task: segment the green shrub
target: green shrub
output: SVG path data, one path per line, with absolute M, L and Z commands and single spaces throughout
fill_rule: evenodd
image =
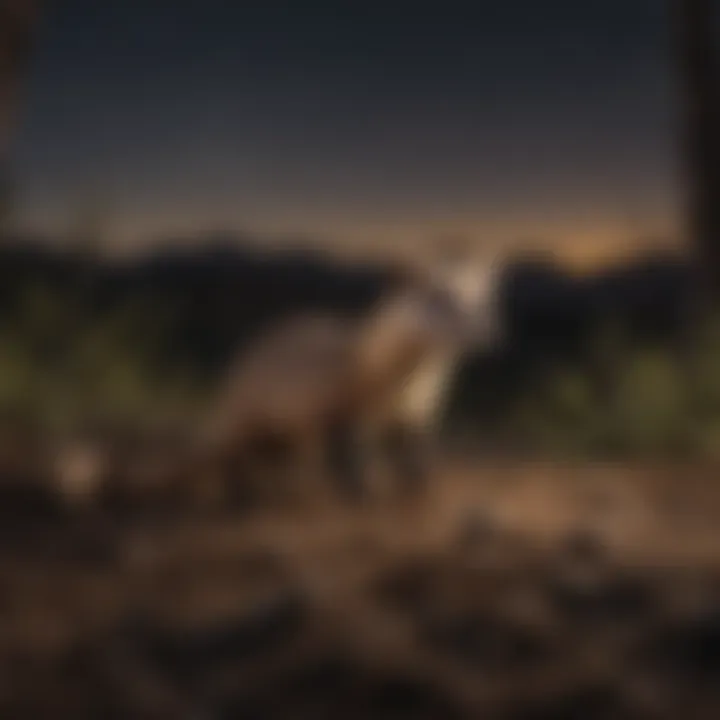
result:
M 65 429 L 99 419 L 120 424 L 143 426 L 190 412 L 197 395 L 190 372 L 181 368 L 167 368 L 158 366 L 158 353 L 163 341 L 161 325 L 155 322 L 152 308 L 128 304 L 96 318 L 80 305 L 82 298 L 76 294 L 62 293 L 47 285 L 35 284 L 27 287 L 8 314 L 0 322 L 0 414 L 29 416 L 39 425 L 50 430 Z
M 527 376 L 510 403 L 497 388 L 482 383 L 483 366 L 467 367 L 461 374 L 449 411 L 450 434 L 473 432 L 487 444 L 494 438 L 513 441 L 511 446 L 540 454 L 602 458 L 678 454 L 720 456 L 720 318 L 707 322 L 698 332 L 692 351 L 683 357 L 666 348 L 635 346 L 618 323 L 609 323 L 588 341 L 584 357 L 552 368 L 533 367 L 533 377 Z M 49 285 L 30 284 L 0 320 L 0 415 L 22 415 L 51 430 L 70 428 L 98 419 L 141 428 L 172 422 L 192 422 L 208 398 L 207 385 L 175 356 L 168 338 L 173 319 L 165 307 L 162 319 L 155 305 L 141 299 L 99 314 L 82 305 L 82 293 L 63 293 Z M 490 416 L 478 412 L 497 402 Z

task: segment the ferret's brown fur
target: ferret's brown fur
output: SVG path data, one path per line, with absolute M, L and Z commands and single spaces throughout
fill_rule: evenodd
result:
M 396 420 L 393 416 L 395 400 L 408 379 L 433 350 L 434 338 L 424 335 L 421 328 L 389 328 L 384 324 L 386 308 L 392 300 L 427 291 L 420 276 L 408 274 L 366 317 L 353 321 L 329 314 L 301 315 L 285 321 L 257 340 L 232 368 L 222 387 L 205 438 L 206 445 L 225 464 L 226 472 L 238 478 L 230 483 L 243 483 L 237 473 L 248 472 L 263 449 L 285 450 L 291 457 L 316 461 L 325 458 L 333 432 L 340 427 L 352 432 L 360 427 L 380 434 Z

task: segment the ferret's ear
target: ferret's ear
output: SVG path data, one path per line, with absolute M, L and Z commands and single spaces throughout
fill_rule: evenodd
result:
M 436 270 L 442 267 L 450 267 L 465 262 L 471 258 L 474 251 L 473 245 L 468 237 L 448 234 L 432 237 L 423 244 L 422 252 L 418 254 L 428 270 Z
M 439 283 L 443 285 L 459 271 L 475 264 L 475 249 L 471 240 L 463 236 L 445 235 L 434 238 L 426 244 L 422 258 L 424 266 L 424 274 L 427 279 L 435 284 Z

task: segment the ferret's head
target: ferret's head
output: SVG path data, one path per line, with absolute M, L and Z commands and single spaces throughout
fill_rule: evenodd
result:
M 449 253 L 440 248 L 440 252 L 435 261 L 427 270 L 425 275 L 431 288 L 446 297 L 447 317 L 448 326 L 468 348 L 477 349 L 488 348 L 500 342 L 502 330 L 501 305 L 501 290 L 502 270 L 501 265 L 490 258 L 477 255 L 471 252 L 459 252 L 454 248 Z

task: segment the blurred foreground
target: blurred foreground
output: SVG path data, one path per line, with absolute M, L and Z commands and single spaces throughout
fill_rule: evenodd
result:
M 542 262 L 508 264 L 503 299 L 507 341 L 498 353 L 470 359 L 457 381 L 446 424 L 447 438 L 484 459 L 446 461 L 425 497 L 408 505 L 386 497 L 369 507 L 349 508 L 331 499 L 320 477 L 293 467 L 286 485 L 254 472 L 238 479 L 261 499 L 253 511 L 196 502 L 181 489 L 211 490 L 205 467 L 186 461 L 195 432 L 228 362 L 288 312 L 333 310 L 345 317 L 361 316 L 393 279 L 392 268 L 341 267 L 317 258 L 221 250 L 161 256 L 125 265 L 98 263 L 93 258 L 6 246 L 0 269 L 0 717 L 145 718 L 719 718 L 720 712 L 720 500 L 717 460 L 720 443 L 720 322 L 712 322 L 688 344 L 685 309 L 691 283 L 687 265 L 662 258 L 575 279 Z M 95 503 L 67 503 L 96 493 L 93 448 L 108 465 Z M 540 463 L 542 457 L 585 459 L 577 464 Z
M 366 508 L 342 508 L 318 490 L 291 502 L 271 504 L 242 516 L 229 511 L 170 510 L 137 503 L 129 514 L 110 508 L 71 513 L 48 506 L 0 502 L 0 599 L 0 713 L 1 717 L 236 718 L 718 718 L 720 712 L 720 490 L 713 467 L 660 467 L 481 464 L 450 460 L 425 497 L 411 505 L 385 501 Z

